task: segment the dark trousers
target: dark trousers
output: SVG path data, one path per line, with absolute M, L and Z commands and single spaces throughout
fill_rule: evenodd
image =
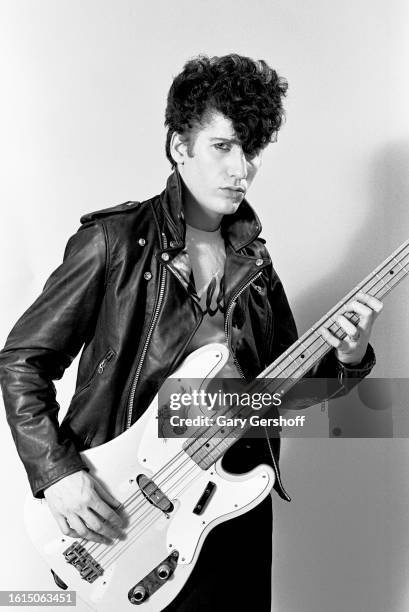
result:
M 271 605 L 272 516 L 271 497 L 267 496 L 265 500 L 251 511 L 217 526 L 210 533 L 204 543 L 196 565 L 184 587 L 172 603 L 161 612 L 231 612 L 248 612 L 252 609 L 256 612 L 270 612 Z

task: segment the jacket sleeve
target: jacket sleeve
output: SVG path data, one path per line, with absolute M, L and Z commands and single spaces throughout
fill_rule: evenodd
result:
M 94 327 L 105 286 L 107 259 L 104 229 L 98 223 L 87 223 L 68 242 L 62 264 L 52 273 L 39 297 L 18 321 L 12 330 L 0 355 L 0 378 L 7 417 L 18 452 L 27 472 L 33 494 L 38 497 L 43 497 L 43 489 L 69 474 L 86 468 L 73 443 L 60 432 L 58 420 L 59 407 L 53 380 L 60 379 L 91 334 Z
M 337 359 L 335 349 L 329 351 L 305 374 L 304 379 L 312 378 L 321 379 L 325 384 L 312 384 L 307 381 L 300 381 L 287 395 L 287 401 L 291 402 L 292 408 L 302 408 L 347 394 L 355 385 L 371 371 L 376 362 L 373 347 L 369 344 L 365 356 L 358 365 L 350 365 L 344 364 Z M 279 278 L 276 274 L 272 281 L 271 304 L 274 320 L 274 332 L 272 352 L 272 360 L 274 360 L 292 345 L 298 338 L 296 326 L 284 289 Z

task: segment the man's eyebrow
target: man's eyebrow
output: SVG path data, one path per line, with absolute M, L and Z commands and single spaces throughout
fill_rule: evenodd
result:
M 230 143 L 235 144 L 241 144 L 240 140 L 236 138 L 232 137 L 233 138 L 217 137 L 212 137 L 211 136 L 210 141 L 221 141 Z

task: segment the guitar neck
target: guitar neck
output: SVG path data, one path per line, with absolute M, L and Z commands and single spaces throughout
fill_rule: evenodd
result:
M 327 327 L 338 339 L 343 339 L 346 335 L 335 320 L 345 305 L 352 300 L 361 291 L 381 300 L 409 274 L 409 240 L 404 243 L 366 277 L 317 322 L 310 328 L 276 360 L 261 373 L 258 378 L 272 377 L 279 378 L 298 378 L 304 376 L 331 348 L 322 338 L 320 331 L 323 327 Z M 357 315 L 344 315 L 350 320 L 356 323 L 358 319 Z
M 326 327 L 335 335 L 341 339 L 345 337 L 345 333 L 335 320 L 341 309 L 361 291 L 379 299 L 383 298 L 409 274 L 409 239 L 397 249 L 391 255 L 344 297 L 316 323 L 309 329 L 276 360 L 258 375 L 257 380 L 250 384 L 248 391 L 260 384 L 260 379 L 268 379 L 268 387 L 276 383 L 276 388 L 272 392 L 280 390 L 280 394 L 284 395 L 301 378 L 332 348 L 323 338 L 320 333 L 321 328 Z M 195 439 L 186 441 L 184 449 L 189 455 L 202 469 L 206 469 L 219 459 L 238 438 L 243 436 L 250 426 L 246 426 L 239 431 L 234 427 L 220 427 L 213 425 L 209 427 L 204 427 L 199 430 Z M 252 413 L 251 408 L 242 408 L 238 411 L 237 406 L 232 405 L 223 414 L 228 418 L 234 418 L 238 416 L 247 417 Z M 344 315 L 353 322 L 357 322 L 358 318 L 356 314 Z M 266 411 L 261 409 L 259 415 Z

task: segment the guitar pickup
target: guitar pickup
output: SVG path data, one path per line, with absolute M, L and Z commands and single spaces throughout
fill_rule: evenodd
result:
M 209 481 L 203 493 L 194 508 L 192 512 L 198 515 L 202 514 L 209 502 L 215 491 L 216 487 L 216 483 Z
M 174 507 L 172 503 L 154 482 L 145 475 L 141 473 L 137 478 L 137 482 L 139 486 L 142 493 L 149 502 L 157 508 L 161 510 L 166 514 L 167 514 L 173 511 Z

